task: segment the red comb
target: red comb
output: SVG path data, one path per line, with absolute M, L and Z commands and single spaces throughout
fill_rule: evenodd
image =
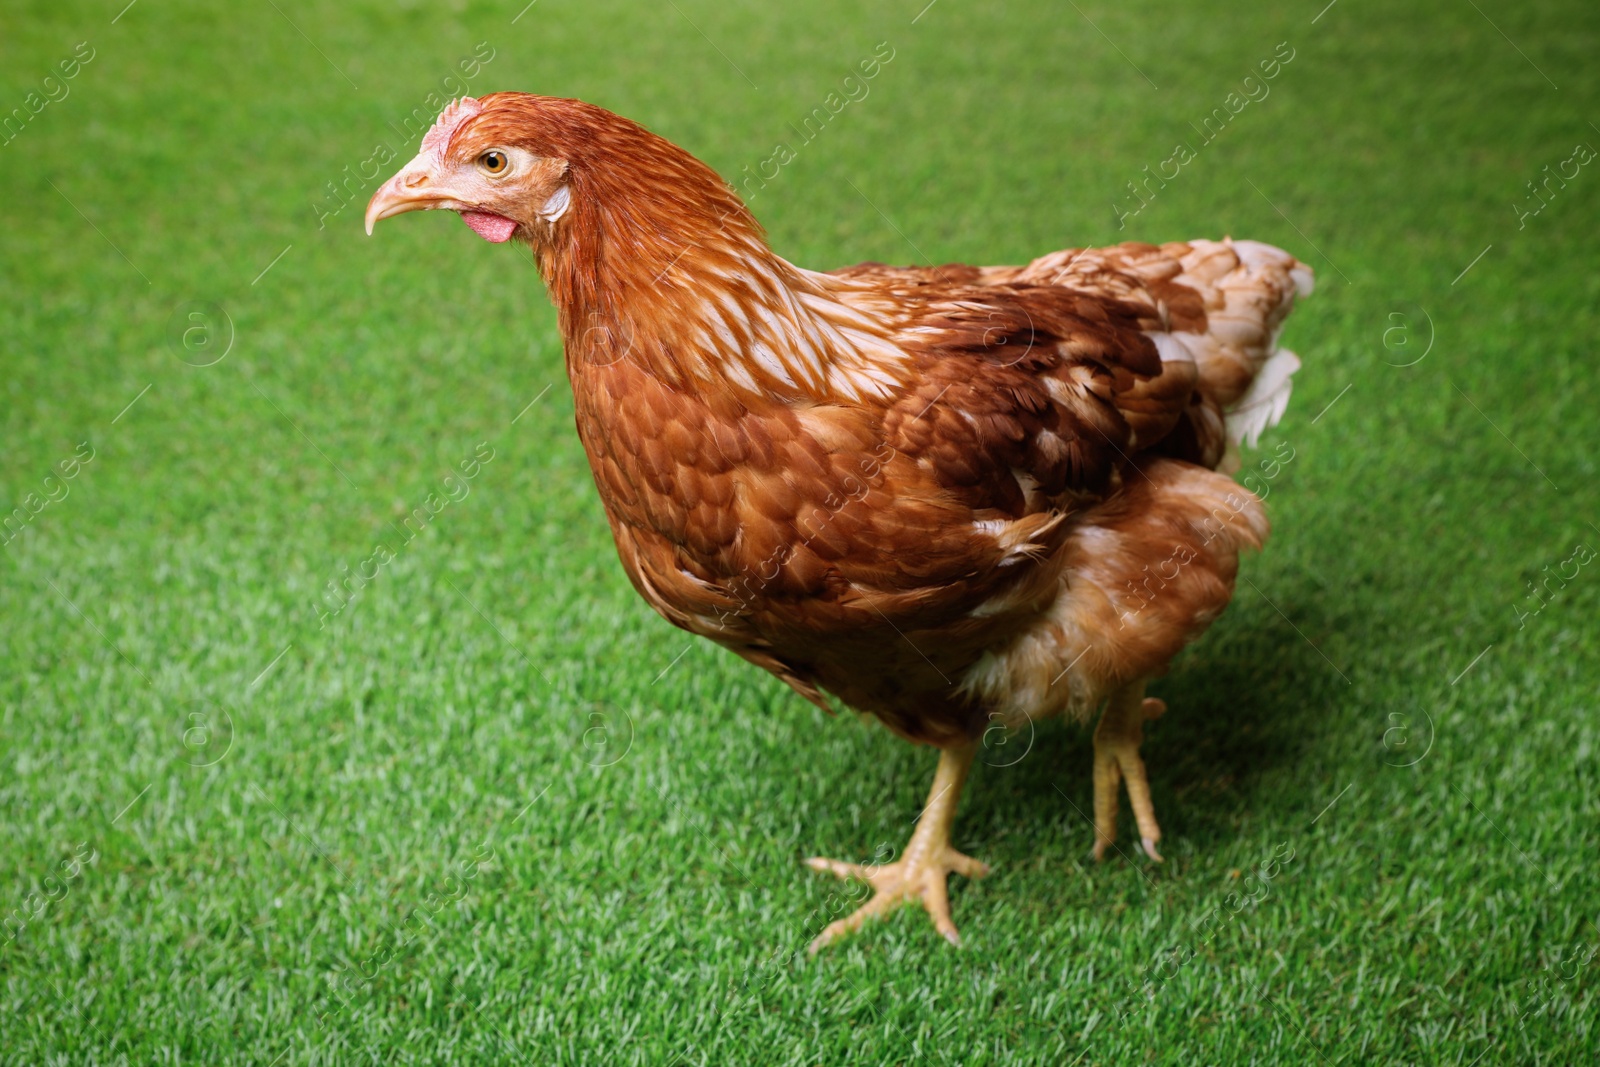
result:
M 463 97 L 451 102 L 441 113 L 435 123 L 423 138 L 420 149 L 424 153 L 432 153 L 436 158 L 441 160 L 454 134 L 462 123 L 482 112 L 483 106 L 476 98 Z

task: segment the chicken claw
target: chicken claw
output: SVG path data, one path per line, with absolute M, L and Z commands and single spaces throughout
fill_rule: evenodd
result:
M 1115 839 L 1119 804 L 1119 783 L 1125 783 L 1138 827 L 1144 852 L 1154 861 L 1164 861 L 1155 847 L 1161 836 L 1151 799 L 1145 767 L 1139 752 L 1143 737 L 1143 722 L 1157 718 L 1166 711 L 1163 700 L 1143 697 L 1145 683 L 1141 681 L 1124 687 L 1111 696 L 1094 734 L 1094 784 L 1095 826 L 1094 859 L 1098 862 Z
M 883 917 L 910 900 L 919 900 L 929 913 L 938 932 L 953 945 L 962 945 L 950 913 L 947 879 L 952 872 L 974 879 L 989 874 L 989 866 L 950 847 L 949 836 L 962 786 L 977 747 L 974 743 L 954 749 L 943 749 L 931 794 L 901 860 L 888 864 L 854 864 L 814 856 L 805 861 L 812 869 L 866 882 L 875 890 L 873 898 L 853 913 L 829 924 L 807 949 L 811 955 L 846 934 L 859 928 L 866 920 Z

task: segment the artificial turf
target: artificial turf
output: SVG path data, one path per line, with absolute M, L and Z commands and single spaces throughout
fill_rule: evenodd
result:
M 1248 13 L 1183 5 L 930 4 L 499 3 L 203 6 L 110 2 L 12 5 L 0 46 L 0 116 L 25 109 L 0 146 L 3 491 L 0 578 L 0 1061 L 7 1063 L 1578 1063 L 1600 1051 L 1597 713 L 1600 497 L 1595 488 L 1598 168 L 1572 162 L 1576 145 L 1600 146 L 1600 12 L 1578 1 L 1527 8 L 1312 0 Z M 907 836 L 934 762 L 872 723 L 825 716 L 761 672 L 657 619 L 624 581 L 574 432 L 554 317 L 524 250 L 488 247 L 448 217 L 403 217 L 362 236 L 365 197 L 416 148 L 404 122 L 477 58 L 466 87 L 581 96 L 643 121 L 738 180 L 792 151 L 751 200 L 779 252 L 798 262 L 1017 262 L 1063 246 L 1229 234 L 1280 243 L 1317 267 L 1320 284 L 1285 336 L 1305 361 L 1287 417 L 1249 460 L 1293 454 L 1267 483 L 1275 532 L 1223 619 L 1154 688 L 1172 707 L 1145 744 L 1168 862 L 1089 862 L 1090 745 L 1083 729 L 1052 722 L 987 750 L 957 819 L 957 846 L 994 865 L 988 880 L 952 882 L 960 952 L 912 908 L 809 961 L 797 952 L 856 891 L 800 867 L 806 854 L 864 857 Z M 319 594 L 354 572 L 375 576 L 337 612 Z M 1164 187 L 1145 183 L 1182 143 L 1193 155 Z M 893 55 L 868 83 L 843 81 L 886 42 Z M 849 101 L 816 133 L 802 122 L 833 93 Z M 1293 56 L 1269 82 L 1243 82 L 1286 43 Z

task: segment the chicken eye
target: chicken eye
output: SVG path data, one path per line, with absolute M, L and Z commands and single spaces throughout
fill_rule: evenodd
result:
M 478 161 L 481 168 L 486 172 L 492 175 L 498 175 L 504 173 L 509 165 L 506 155 L 499 151 L 492 150 L 483 154 Z

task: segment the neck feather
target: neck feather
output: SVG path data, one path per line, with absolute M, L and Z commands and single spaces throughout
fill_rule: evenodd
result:
M 890 396 L 904 375 L 908 356 L 889 338 L 893 327 L 863 284 L 797 268 L 769 250 L 758 224 L 728 186 L 684 152 L 693 167 L 631 167 L 629 185 L 574 179 L 570 214 L 543 240 L 535 242 L 544 279 L 558 308 L 570 372 L 576 374 L 626 358 L 675 388 L 720 384 L 740 393 L 772 398 L 853 399 Z

